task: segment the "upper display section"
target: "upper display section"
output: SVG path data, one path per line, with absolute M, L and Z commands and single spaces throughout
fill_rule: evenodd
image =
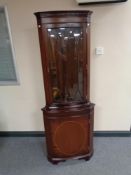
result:
M 47 55 L 49 59 L 49 66 L 50 78 L 52 93 L 54 103 L 55 102 L 65 102 L 78 101 L 82 101 L 84 98 L 83 78 L 83 74 L 84 54 L 84 45 L 83 28 L 77 27 L 73 27 L 67 28 L 69 27 L 63 28 L 48 28 L 48 38 Z
M 44 81 L 45 89 L 46 101 L 48 105 L 57 104 L 67 105 L 70 104 L 83 103 L 89 100 L 89 88 L 90 54 L 90 16 L 92 12 L 88 11 L 53 11 L 49 12 L 39 12 L 35 13 L 37 20 L 39 36 L 41 53 Z

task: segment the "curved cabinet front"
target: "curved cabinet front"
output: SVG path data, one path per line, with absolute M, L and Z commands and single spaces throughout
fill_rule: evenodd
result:
M 43 109 L 44 114 L 44 118 L 46 133 L 48 156 L 49 161 L 56 163 L 63 160 L 63 161 L 69 158 L 83 159 L 88 160 L 91 156 L 93 152 L 93 135 L 92 137 L 93 131 L 93 122 L 94 104 L 89 104 L 86 106 L 84 106 L 80 108 L 75 107 L 71 108 L 71 107 L 65 109 L 65 113 L 63 108 L 63 110 L 56 109 L 58 110 L 51 109 L 50 110 L 46 109 Z

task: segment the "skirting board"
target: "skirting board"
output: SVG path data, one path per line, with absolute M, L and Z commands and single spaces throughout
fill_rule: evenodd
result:
M 43 131 L 0 131 L 0 137 L 45 137 L 45 132 Z M 94 131 L 94 137 L 131 137 L 131 131 Z

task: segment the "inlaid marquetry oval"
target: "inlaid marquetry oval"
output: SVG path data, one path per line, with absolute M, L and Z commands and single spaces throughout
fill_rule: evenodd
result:
M 74 155 L 80 152 L 83 147 L 84 143 L 85 143 L 86 135 L 85 130 L 82 125 L 77 122 L 73 121 L 67 121 L 65 122 L 64 122 L 58 127 L 57 128 L 54 135 L 54 141 L 57 148 L 61 153 L 68 155 Z

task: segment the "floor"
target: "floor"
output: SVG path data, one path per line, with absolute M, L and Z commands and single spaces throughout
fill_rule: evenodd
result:
M 0 175 L 131 175 L 131 137 L 94 137 L 94 154 L 90 161 L 78 160 L 71 160 L 61 163 L 57 165 L 53 165 L 47 161 L 46 157 L 45 140 L 41 137 L 5 137 L 7 138 L 0 137 Z

